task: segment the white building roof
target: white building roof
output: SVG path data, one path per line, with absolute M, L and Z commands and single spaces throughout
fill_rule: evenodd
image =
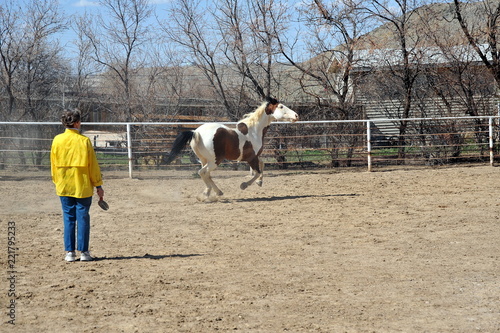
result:
M 456 62 L 462 62 L 466 63 L 477 62 L 482 62 L 476 51 L 469 45 L 460 45 L 445 49 L 434 46 L 417 48 L 409 50 L 410 56 L 410 64 L 421 65 L 444 65 Z M 403 65 L 403 58 L 401 49 L 363 49 L 354 51 L 353 71 L 364 71 L 386 67 L 397 67 Z M 339 52 L 333 52 L 332 66 L 337 66 L 344 61 L 343 58 L 346 58 Z M 479 45 L 482 52 L 486 54 L 489 60 L 491 58 L 488 44 Z

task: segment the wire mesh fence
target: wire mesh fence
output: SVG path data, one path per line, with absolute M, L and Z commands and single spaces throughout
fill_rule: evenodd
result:
M 366 167 L 370 170 L 378 166 L 395 165 L 429 165 L 478 162 L 492 163 L 498 158 L 500 130 L 497 117 L 461 117 L 455 118 L 381 119 L 354 121 L 315 121 L 294 123 L 273 123 L 264 140 L 264 147 L 261 157 L 266 164 L 266 169 L 300 169 L 323 168 Z M 91 139 L 102 169 L 129 171 L 131 177 L 133 172 L 168 169 L 195 168 L 199 162 L 188 146 L 178 159 L 169 165 L 165 163 L 173 141 L 179 132 L 197 128 L 201 123 L 188 122 L 184 123 L 83 123 L 82 133 Z M 0 169 L 11 170 L 35 168 L 39 169 L 50 168 L 50 149 L 53 137 L 64 130 L 59 123 L 36 123 L 2 122 L 0 126 Z M 234 169 L 239 167 L 238 163 L 226 161 L 220 166 Z M 226 123 L 231 127 L 235 123 Z

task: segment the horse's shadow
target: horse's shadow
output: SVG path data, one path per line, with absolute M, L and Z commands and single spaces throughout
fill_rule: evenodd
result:
M 156 255 L 146 254 L 142 256 L 132 256 L 110 257 L 98 257 L 94 258 L 94 261 L 116 260 L 122 260 L 143 259 L 158 260 L 168 258 L 187 258 L 192 257 L 203 256 L 203 254 L 182 254 L 160 255 Z
M 224 203 L 241 202 L 269 202 L 274 201 L 291 200 L 307 198 L 318 198 L 341 197 L 352 197 L 359 196 L 359 194 L 352 193 L 350 194 L 337 194 L 315 195 L 291 195 L 281 196 L 259 197 L 250 198 L 232 199 L 224 199 L 218 201 Z

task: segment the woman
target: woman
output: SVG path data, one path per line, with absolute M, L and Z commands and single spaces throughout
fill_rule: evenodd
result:
M 64 224 L 64 244 L 66 253 L 65 260 L 71 262 L 76 260 L 75 250 L 81 251 L 80 261 L 93 261 L 89 251 L 90 227 L 90 217 L 89 212 L 92 201 L 93 190 L 96 186 L 98 195 L 101 199 L 104 195 L 102 187 L 102 177 L 97 159 L 93 148 L 90 139 L 80 133 L 81 123 L 81 116 L 78 110 L 64 112 L 61 118 L 62 123 L 66 128 L 65 132 L 56 136 L 52 142 L 51 155 L 51 171 L 52 179 L 56 187 L 56 191 L 61 200 Z M 77 233 L 77 242 L 74 238 Z

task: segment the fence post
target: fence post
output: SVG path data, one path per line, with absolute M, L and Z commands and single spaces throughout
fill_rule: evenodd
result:
M 132 158 L 132 147 L 131 132 L 131 128 L 130 123 L 128 123 L 126 124 L 127 136 L 127 150 L 128 154 L 129 174 L 129 178 L 132 178 L 133 161 Z
M 493 117 L 489 117 L 489 142 L 490 160 L 490 165 L 493 166 L 494 164 L 494 159 L 493 140 Z
M 371 131 L 370 122 L 371 121 L 367 120 L 367 158 L 368 168 L 368 172 L 371 172 L 372 170 L 371 150 Z

